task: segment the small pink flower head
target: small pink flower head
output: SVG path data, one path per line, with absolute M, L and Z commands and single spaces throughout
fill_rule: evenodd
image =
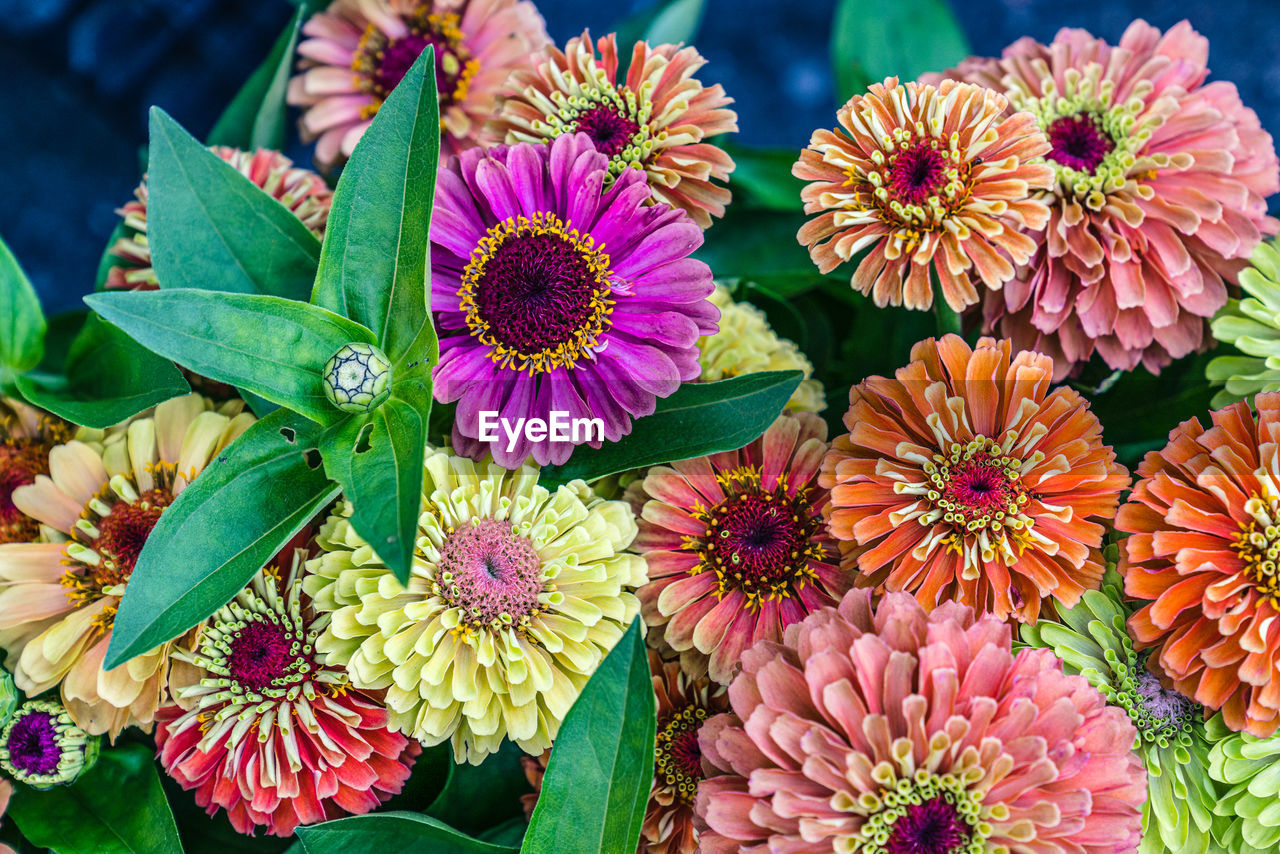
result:
M 1147 775 L 1131 748 L 1137 733 L 1122 709 L 1110 707 L 1083 676 L 1064 675 L 1060 661 L 1049 650 L 1012 651 L 1011 627 L 990 616 L 975 620 L 970 608 L 949 602 L 929 614 L 908 594 L 888 594 L 873 610 L 869 590 L 853 590 L 837 608 L 826 608 L 787 630 L 783 643 L 761 642 L 742 655 L 743 669 L 728 688 L 732 712 L 712 718 L 699 732 L 707 776 L 700 784 L 695 807 L 705 826 L 699 841 L 704 854 L 855 851 L 861 854 L 976 854 L 1000 850 L 1046 854 L 1117 854 L 1137 851 Z

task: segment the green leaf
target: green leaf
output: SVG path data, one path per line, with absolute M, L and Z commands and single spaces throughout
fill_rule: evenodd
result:
M 33 287 L 7 245 L 0 239 L 0 386 L 7 376 L 12 376 L 38 366 L 43 356 L 46 322 L 37 296 Z
M 16 783 L 6 819 L 11 818 L 31 844 L 61 854 L 181 854 L 182 850 L 173 816 L 163 793 L 151 749 L 143 745 L 128 745 L 104 749 L 95 765 L 70 786 L 38 791 Z
M 285 206 L 191 136 L 160 108 L 151 108 L 147 238 L 156 275 L 162 289 L 189 288 L 255 294 L 268 294 L 306 301 L 316 274 L 321 244 L 305 225 Z
M 521 758 L 526 754 L 510 741 L 504 741 L 498 752 L 487 756 L 480 765 L 454 764 L 450 751 L 448 779 L 436 799 L 424 811 L 462 831 L 483 837 L 501 820 L 510 818 L 520 821 L 522 834 L 525 823 L 520 797 L 532 791 L 523 770 Z
M 95 291 L 102 290 L 105 286 L 107 279 L 112 268 L 123 265 L 124 261 L 111 251 L 120 238 L 125 236 L 127 229 L 122 218 L 116 225 L 109 236 L 105 248 L 101 254 L 95 278 Z
M 96 293 L 85 297 L 86 304 L 149 349 L 205 377 L 246 389 L 325 425 L 337 421 L 342 414 L 325 397 L 322 373 L 325 363 L 342 345 L 353 342 L 373 343 L 373 334 L 362 326 L 322 308 L 276 296 L 224 293 L 192 289 L 165 289 L 153 291 Z
M 634 42 L 643 40 L 652 45 L 666 44 L 691 43 L 699 31 L 705 12 L 705 0 L 660 0 L 654 5 L 619 22 L 615 28 L 620 51 L 628 55 Z
M 393 373 L 409 362 L 433 359 L 436 339 L 430 327 L 428 245 L 440 136 L 433 49 L 427 48 L 389 96 L 353 151 L 335 190 L 311 302 L 348 317 L 374 331 L 376 342 L 392 360 Z
M 108 670 L 175 637 L 200 622 L 232 598 L 315 514 L 337 496 L 338 488 L 324 475 L 316 447 L 320 427 L 287 410 L 279 410 L 254 424 L 211 462 L 166 510 L 147 539 L 117 613 L 105 665 Z
M 95 315 L 89 315 L 71 343 L 61 375 L 31 373 L 18 378 L 19 392 L 31 403 L 74 423 L 93 428 L 106 428 L 161 402 L 188 392 L 191 388 L 172 361 L 158 356 L 141 346 L 120 330 Z
M 798 149 L 776 149 L 739 146 L 726 143 L 722 147 L 734 159 L 735 167 L 730 177 L 730 187 L 734 193 L 735 207 L 754 207 L 773 210 L 796 211 L 804 209 L 800 194 L 804 183 L 791 174 L 792 165 L 800 158 Z M 790 237 L 795 243 L 795 234 Z
M 554 851 L 558 854 L 633 854 L 636 850 L 653 779 L 656 720 L 656 702 L 643 640 L 642 621 L 638 616 L 627 632 L 593 674 L 561 726 L 521 850 L 530 854 Z
M 328 476 L 338 482 L 353 506 L 352 525 L 404 585 L 408 584 L 419 516 L 421 512 L 425 439 L 423 421 L 412 406 L 392 397 L 364 418 L 352 418 L 326 431 L 321 440 L 320 449 Z
M 407 812 L 386 812 L 340 819 L 298 828 L 297 833 L 307 854 L 386 854 L 403 851 L 426 851 L 432 854 L 511 854 L 518 849 L 476 840 L 431 817 Z
M 631 433 L 616 443 L 606 443 L 599 449 L 579 446 L 565 464 L 542 468 L 539 482 L 545 485 L 565 483 L 576 478 L 591 480 L 635 468 L 684 459 L 740 448 L 760 436 L 777 417 L 804 376 L 798 371 L 776 371 L 749 374 L 712 383 L 685 383 L 671 396 L 658 402 L 654 414 L 635 420 Z
M 783 276 L 805 281 L 820 281 L 824 278 L 810 258 L 809 253 L 797 240 L 797 232 L 807 218 L 800 209 L 785 211 L 742 208 L 732 204 L 722 221 L 705 233 L 704 244 L 695 251 L 695 256 L 709 265 L 718 278 L 737 277 L 756 281 L 763 275 Z M 847 285 L 851 265 L 846 265 L 834 271 Z
M 904 0 L 889 4 L 873 4 L 860 0 L 839 0 L 832 28 L 830 48 L 838 98 L 841 102 L 890 76 L 897 76 L 903 81 L 915 80 L 924 72 L 940 72 L 955 65 L 972 53 L 967 39 L 948 3 L 943 0 Z
M 215 124 L 209 135 L 209 145 L 225 145 L 249 151 L 261 148 L 282 150 L 286 142 L 286 91 L 292 69 L 299 31 L 307 10 L 299 8 L 274 44 L 270 53 L 244 84 Z

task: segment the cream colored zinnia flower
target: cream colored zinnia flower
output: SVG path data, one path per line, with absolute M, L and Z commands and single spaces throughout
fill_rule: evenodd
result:
M 317 649 L 349 670 L 355 688 L 385 691 L 394 726 L 429 746 L 451 739 L 457 761 L 479 762 L 508 738 L 533 755 L 549 747 L 563 719 L 589 677 L 640 610 L 632 589 L 647 581 L 644 559 L 624 552 L 637 534 L 637 523 L 627 503 L 601 500 L 580 480 L 551 491 L 537 485 L 538 469 L 526 465 L 515 472 L 429 449 L 424 468 L 423 505 L 411 578 L 405 588 L 350 525 L 350 504 L 343 502 L 316 537 L 324 553 L 308 562 L 304 589 L 319 610 L 331 613 L 331 623 L 317 641 Z
M 825 393 L 821 382 L 812 378 L 813 365 L 792 341 L 780 337 L 771 327 L 764 312 L 757 307 L 745 302 L 735 302 L 727 289 L 718 283 L 710 299 L 720 310 L 719 332 L 698 339 L 699 361 L 702 368 L 700 380 L 709 382 L 757 372 L 772 371 L 801 370 L 805 377 L 786 405 L 787 410 L 821 412 L 826 408 Z
M 60 685 L 62 702 L 77 725 L 91 733 L 115 737 L 129 725 L 147 726 L 167 695 L 168 659 L 172 641 L 107 672 L 102 666 L 111 636 L 114 617 L 142 548 L 163 512 L 208 463 L 255 420 L 238 400 L 217 405 L 200 395 L 190 394 L 161 403 L 153 413 L 101 434 L 88 433 L 49 450 L 49 473 L 13 491 L 13 502 L 22 512 L 42 523 L 55 541 L 0 545 L 0 643 L 18 686 L 30 697 Z

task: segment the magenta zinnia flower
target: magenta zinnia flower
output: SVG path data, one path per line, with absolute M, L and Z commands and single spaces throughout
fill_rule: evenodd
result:
M 1022 348 L 1053 355 L 1061 375 L 1098 352 L 1112 368 L 1131 369 L 1141 363 L 1152 372 L 1205 345 L 1207 320 L 1227 301 L 1227 291 L 1264 235 L 1275 234 L 1280 223 L 1266 215 L 1265 197 L 1279 190 L 1276 150 L 1254 111 L 1243 106 L 1234 85 L 1220 80 L 1206 85 L 1208 42 L 1184 21 L 1163 34 L 1143 21 L 1135 21 L 1115 47 L 1080 29 L 1062 29 L 1050 46 L 1025 37 L 1006 48 L 1002 59 L 971 58 L 947 75 L 993 88 L 1009 96 L 1010 110 L 1031 112 L 1053 146 L 1046 160 L 1056 171 L 1055 187 L 1045 195 L 1052 212 L 1044 240 L 1026 268 L 1000 292 L 984 294 L 984 323 Z
M 760 438 L 741 449 L 652 468 L 627 494 L 641 514 L 640 531 L 632 549 L 645 556 L 651 581 L 638 591 L 645 621 L 681 658 L 685 671 L 727 684 L 744 650 L 758 640 L 781 640 L 785 627 L 826 606 L 834 605 L 852 583 L 853 572 L 840 569 L 837 546 L 821 517 L 830 495 L 817 482 L 821 461 L 827 449 L 825 422 L 808 412 L 781 415 Z
M 483 123 L 494 114 L 494 97 L 514 72 L 531 67 L 533 55 L 550 42 L 542 18 L 533 3 L 522 0 L 335 0 L 326 11 L 313 16 L 302 28 L 306 38 L 298 45 L 301 72 L 290 81 L 288 103 L 305 109 L 300 124 L 303 140 L 317 139 L 316 162 L 327 170 L 347 160 L 382 103 L 429 45 L 435 50 L 435 75 L 439 98 L 442 156 L 475 146 Z
M 459 401 L 452 437 L 455 448 L 475 457 L 487 449 L 503 467 L 516 467 L 531 456 L 540 464 L 566 461 L 576 443 L 602 444 L 584 430 L 570 441 L 531 440 L 523 431 L 511 444 L 501 432 L 490 445 L 479 442 L 481 412 L 493 411 L 508 422 L 563 411 L 568 419 L 601 418 L 604 437 L 613 442 L 630 432 L 632 418 L 653 413 L 657 401 L 699 374 L 697 338 L 717 331 L 718 311 L 708 299 L 713 290 L 710 268 L 687 256 L 702 243 L 702 231 L 682 212 L 650 201 L 644 174 L 627 169 L 605 190 L 609 162 L 585 134 L 563 135 L 549 145 L 522 144 L 466 152 L 440 170 L 432 226 L 432 302 L 442 355 L 434 372 L 436 396 L 444 402 Z
M 991 850 L 1042 854 L 1114 854 L 1137 851 L 1147 775 L 1131 748 L 1137 733 L 1122 708 L 1110 707 L 1082 675 L 1064 675 L 1061 663 L 1050 651 L 1025 649 L 1013 654 L 1011 628 L 990 615 L 976 621 L 970 608 L 949 602 L 929 614 L 906 593 L 888 594 L 873 611 L 869 590 L 854 590 L 838 606 L 822 610 L 787 631 L 784 643 L 761 642 L 743 654 L 743 670 L 728 688 L 732 712 L 709 720 L 699 734 L 707 776 L 699 786 L 695 809 L 708 826 L 699 841 L 704 854 L 781 851 L 797 854 L 840 851 L 862 854 L 980 854 Z

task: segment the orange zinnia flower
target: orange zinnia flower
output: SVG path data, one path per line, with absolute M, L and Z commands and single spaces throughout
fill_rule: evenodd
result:
M 857 585 L 912 593 L 929 609 L 949 599 L 1006 618 L 1035 623 L 1046 598 L 1071 608 L 1086 589 L 1098 589 L 1105 567 L 1099 546 L 1129 478 L 1110 447 L 1102 444 L 1101 425 L 1079 394 L 1068 388 L 1049 389 L 1054 365 L 1049 357 L 1031 351 L 1013 354 L 1010 341 L 982 338 L 973 350 L 957 335 L 916 343 L 910 364 L 896 372 L 895 378 L 872 377 L 852 389 L 844 422 L 851 432 L 836 439 L 823 461 L 820 484 L 832 490 L 827 515 L 832 534 L 845 542 L 845 563 L 862 572 Z

